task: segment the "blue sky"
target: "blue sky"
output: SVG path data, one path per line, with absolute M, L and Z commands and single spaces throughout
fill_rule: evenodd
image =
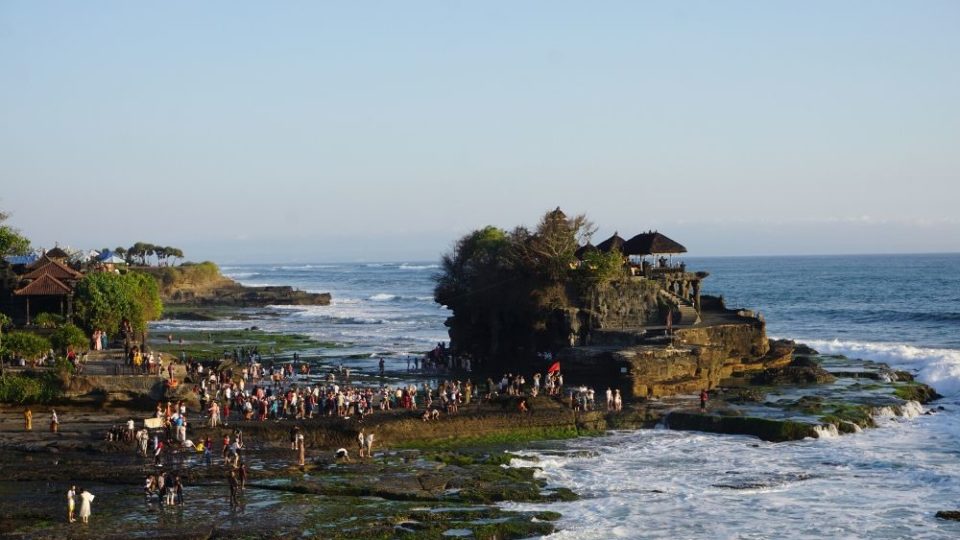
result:
M 483 225 L 531 224 L 552 207 L 589 215 L 599 227 L 598 237 L 659 228 L 699 255 L 960 251 L 960 31 L 960 3 L 954 2 L 354 2 L 169 2 L 165 3 L 4 1 L 0 5 L 0 205 L 36 244 L 93 247 L 146 241 L 184 247 L 189 257 L 227 262 L 433 259 L 460 235 Z

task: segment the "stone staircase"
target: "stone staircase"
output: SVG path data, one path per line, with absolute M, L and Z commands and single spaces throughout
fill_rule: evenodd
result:
M 680 316 L 679 320 L 674 320 L 674 324 L 695 325 L 701 322 L 700 316 L 696 309 L 691 302 L 680 297 L 664 289 L 660 289 L 659 293 L 670 303 L 676 306 Z

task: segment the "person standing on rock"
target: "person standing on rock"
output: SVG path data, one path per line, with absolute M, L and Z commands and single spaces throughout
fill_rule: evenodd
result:
M 76 521 L 75 517 L 76 491 L 76 486 L 71 486 L 67 493 L 68 513 L 68 523 L 72 523 Z
M 235 508 L 239 505 L 239 501 L 238 497 L 239 493 L 239 483 L 238 476 L 236 470 L 231 470 L 228 478 L 230 490 L 230 503 L 231 509 Z
M 358 434 L 358 445 L 359 457 L 362 458 L 364 457 L 366 441 L 363 429 L 361 428 Z
M 298 465 L 301 467 L 305 466 L 305 439 L 302 431 L 298 431 L 297 438 L 298 460 Z
M 237 468 L 239 485 L 239 489 L 242 493 L 245 489 L 245 486 L 248 474 L 247 466 L 244 462 L 240 462 Z
M 30 408 L 28 408 L 24 412 L 25 431 L 32 431 L 32 412 Z
M 50 430 L 54 433 L 58 433 L 59 426 L 59 422 L 57 414 L 55 410 L 51 408 L 51 417 Z
M 365 447 L 366 454 L 368 458 L 373 458 L 374 434 L 375 433 L 371 432 L 366 434 L 365 443 L 366 449 Z
M 154 453 L 154 465 L 157 467 L 163 467 L 162 460 L 162 454 L 164 447 L 164 442 L 158 440 L 156 443 Z
M 80 495 L 81 503 L 79 515 L 83 524 L 87 524 L 91 513 L 91 504 L 95 497 L 91 493 L 84 489 L 82 490 Z
M 703 389 L 700 394 L 700 412 L 705 414 L 706 410 L 706 406 L 708 397 L 707 389 Z
M 220 409 L 218 404 L 216 400 L 212 400 L 209 410 L 209 425 L 212 429 L 218 426 L 220 422 Z

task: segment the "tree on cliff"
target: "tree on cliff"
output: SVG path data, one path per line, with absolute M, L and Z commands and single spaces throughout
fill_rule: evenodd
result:
M 458 350 L 471 353 L 476 359 L 505 359 L 512 355 L 526 356 L 551 347 L 566 338 L 561 329 L 564 310 L 577 302 L 570 295 L 570 286 L 576 264 L 575 252 L 580 242 L 587 240 L 593 229 L 585 216 L 567 217 L 559 208 L 545 214 L 534 231 L 519 227 L 510 232 L 489 226 L 466 235 L 456 242 L 452 251 L 442 257 L 440 274 L 436 277 L 435 300 L 451 309 L 455 314 L 448 322 L 453 343 Z
M 519 228 L 515 230 L 514 237 L 515 250 L 521 264 L 548 281 L 561 281 L 567 277 L 577 261 L 575 253 L 580 244 L 588 242 L 595 229 L 585 215 L 580 215 L 569 218 L 558 208 L 546 213 L 540 221 L 534 234 L 529 234 L 525 229 Z
M 26 237 L 22 235 L 18 229 L 3 224 L 9 217 L 8 213 L 0 211 L 0 256 L 13 255 L 27 255 L 30 251 L 30 241 Z
M 112 335 L 117 334 L 121 321 L 125 318 L 129 320 L 135 331 L 144 332 L 147 322 L 158 319 L 162 313 L 162 305 L 156 281 L 150 276 L 139 272 L 131 272 L 120 274 L 99 272 L 87 274 L 75 287 L 76 307 L 76 315 L 82 326 L 90 330 L 97 328 L 101 329 Z

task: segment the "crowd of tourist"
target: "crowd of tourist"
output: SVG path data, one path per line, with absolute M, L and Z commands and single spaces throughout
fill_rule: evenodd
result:
M 133 418 L 111 427 L 105 436 L 108 441 L 133 445 L 138 456 L 152 461 L 158 472 L 145 476 L 143 492 L 148 502 L 155 500 L 162 506 L 182 506 L 184 487 L 179 474 L 163 467 L 172 463 L 174 469 L 185 464 L 213 466 L 215 453 L 225 468 L 231 507 L 240 505 L 248 474 L 241 422 L 290 421 L 290 449 L 294 451 L 297 466 L 305 467 L 307 441 L 304 422 L 316 418 L 356 419 L 358 423 L 357 441 L 359 458 L 373 458 L 375 434 L 363 427 L 366 416 L 397 410 L 416 411 L 424 422 L 438 420 L 443 415 L 457 415 L 463 406 L 510 396 L 521 414 L 530 412 L 529 398 L 547 395 L 567 403 L 576 411 L 596 410 L 595 389 L 584 386 L 566 387 L 557 362 L 544 374 L 505 373 L 498 381 L 488 377 L 484 389 L 468 379 L 416 384 L 408 383 L 391 386 L 383 383 L 385 360 L 379 359 L 380 381 L 368 376 L 352 382 L 350 370 L 341 364 L 321 376 L 311 373 L 311 365 L 295 354 L 291 363 L 264 362 L 256 347 L 227 350 L 224 355 L 235 360 L 228 368 L 182 357 L 187 380 L 198 397 L 200 410 L 192 410 L 185 401 L 158 402 L 152 415 L 139 430 Z M 407 358 L 407 369 L 425 373 L 450 374 L 455 368 L 470 370 L 470 359 L 454 359 L 442 343 L 425 355 Z M 165 365 L 161 356 L 132 345 L 126 351 L 126 362 L 138 372 L 167 376 L 173 380 L 175 358 Z M 215 442 L 208 434 L 195 442 L 189 438 L 195 419 L 211 429 L 235 423 L 232 433 Z M 606 411 L 621 411 L 623 406 L 620 389 L 605 389 Z M 73 487 L 68 495 L 71 521 L 77 495 Z M 337 460 L 350 461 L 348 450 L 341 448 L 334 453 Z M 89 515 L 90 496 L 80 514 L 85 521 Z M 26 429 L 31 429 L 31 412 L 25 412 Z M 58 428 L 56 413 L 52 411 L 52 431 Z

